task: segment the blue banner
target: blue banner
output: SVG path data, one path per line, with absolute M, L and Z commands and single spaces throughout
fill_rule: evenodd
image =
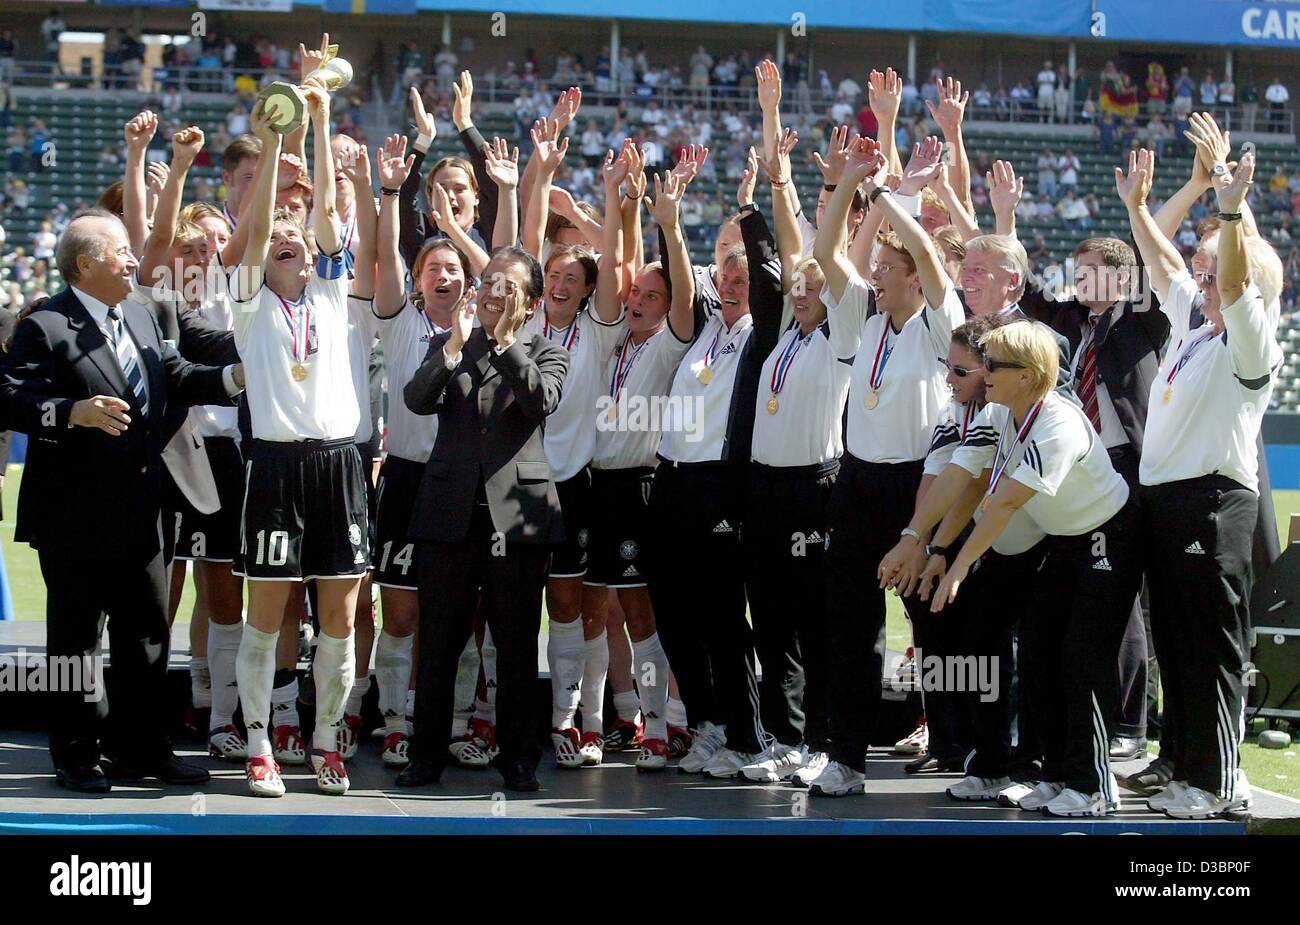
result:
M 416 13 L 419 5 L 417 0 L 323 0 L 322 5 L 324 12 L 350 14 L 365 14 L 412 15 Z
M 1178 0 L 1176 5 L 1160 2 L 1134 2 L 1130 0 L 1096 0 L 1096 11 L 1090 24 L 1090 34 L 1099 39 L 1226 46 L 1300 48 L 1300 3 L 1292 0 Z

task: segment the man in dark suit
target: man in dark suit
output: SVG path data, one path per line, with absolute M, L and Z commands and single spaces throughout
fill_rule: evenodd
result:
M 458 659 L 469 637 L 480 598 L 497 651 L 498 766 L 509 789 L 537 791 L 536 770 L 541 751 L 532 728 L 541 601 L 552 546 L 563 539 L 563 524 L 552 474 L 543 447 L 543 422 L 559 403 L 569 360 L 568 352 L 520 329 L 542 294 L 542 272 L 533 256 L 515 248 L 500 248 L 486 267 L 475 306 L 464 301 L 455 314 L 451 331 L 432 340 L 425 360 L 405 389 L 405 402 L 414 413 L 439 415 L 438 437 L 425 469 L 411 528 L 411 538 L 424 544 L 419 559 L 420 651 L 411 762 L 396 780 L 401 787 L 436 783 L 449 757 L 446 745 L 453 712 L 453 692 Z
M 0 427 L 26 432 L 31 443 L 20 497 L 16 538 L 36 548 L 47 589 L 47 656 L 94 659 L 99 653 L 106 614 L 112 618 L 113 711 L 100 690 L 97 701 L 76 690 L 54 694 L 49 746 L 58 781 L 70 789 L 105 793 L 110 785 L 100 765 L 102 720 L 104 753 L 112 759 L 111 774 L 124 780 L 152 776 L 167 782 L 193 784 L 207 781 L 208 772 L 175 758 L 166 739 L 162 711 L 169 645 L 159 497 L 165 422 L 171 405 L 227 404 L 239 390 L 240 369 L 192 366 L 165 342 L 156 321 L 144 307 L 127 299 L 136 265 L 122 221 L 103 209 L 91 209 L 72 220 L 59 242 L 56 259 L 69 288 L 20 323 L 0 369 Z

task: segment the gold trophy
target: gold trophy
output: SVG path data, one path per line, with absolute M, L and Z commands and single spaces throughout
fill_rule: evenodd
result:
M 301 88 L 284 81 L 277 81 L 268 85 L 258 93 L 258 99 L 263 102 L 267 112 L 272 118 L 271 128 L 279 134 L 288 134 L 302 126 L 306 120 L 307 102 Z M 324 62 L 304 79 L 303 86 L 310 82 L 332 93 L 347 86 L 353 78 L 353 68 L 347 60 L 337 57 L 339 45 L 330 44 Z

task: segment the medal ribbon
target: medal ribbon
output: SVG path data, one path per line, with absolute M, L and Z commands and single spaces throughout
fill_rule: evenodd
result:
M 1017 445 L 1023 442 L 1042 408 L 1043 400 L 1039 400 L 1031 409 L 1027 415 L 1024 423 L 1017 433 L 1014 441 L 1009 448 L 1005 458 L 1001 456 L 1003 443 L 1014 416 L 1009 414 L 996 448 L 993 472 L 987 493 L 989 497 L 993 496 L 1003 476 Z
M 1204 334 L 1190 345 L 1185 353 L 1182 354 L 1171 370 L 1167 377 L 1167 386 L 1170 386 L 1180 371 L 1192 357 L 1199 347 L 1213 339 L 1216 333 L 1212 330 Z M 1179 346 L 1181 348 L 1181 340 Z
M 782 390 L 790 369 L 801 348 L 810 340 L 812 334 L 800 337 L 796 331 L 795 335 L 787 345 L 774 368 L 771 381 L 771 390 L 774 395 L 778 395 Z
M 624 385 L 638 356 L 649 342 L 649 338 L 629 353 L 629 346 L 633 343 L 630 334 L 620 347 L 618 356 L 611 379 L 610 396 L 617 400 Z
M 882 336 L 874 359 L 869 381 L 871 389 L 878 392 L 882 386 L 884 372 L 894 348 L 893 343 L 886 349 L 891 329 L 891 321 L 885 316 Z
M 297 305 L 292 305 L 283 298 L 277 295 L 289 324 L 291 336 L 293 359 L 299 363 L 304 362 L 308 354 L 309 344 L 309 335 L 311 324 L 311 310 L 309 302 L 304 297 Z M 295 310 L 302 308 L 301 312 Z
M 567 352 L 571 352 L 579 338 L 579 325 L 577 315 L 567 329 L 560 329 L 551 325 L 548 318 L 544 316 L 543 321 L 544 335 L 549 342 L 552 338 L 552 332 L 561 332 L 561 344 Z
M 975 401 L 972 401 L 966 404 L 963 421 L 961 429 L 961 439 L 964 443 L 970 423 L 976 415 Z
M 719 341 L 724 328 L 720 327 L 705 355 L 703 361 L 704 368 L 710 368 L 719 352 Z M 741 331 L 733 333 L 725 345 L 723 345 L 723 350 L 730 345 L 744 333 L 744 328 Z

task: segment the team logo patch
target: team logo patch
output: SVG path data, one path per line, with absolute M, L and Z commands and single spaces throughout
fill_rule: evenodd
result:
M 360 527 L 354 523 L 349 525 L 349 539 L 352 545 L 360 545 L 361 541 L 361 532 Z
M 578 547 L 584 549 L 588 546 L 588 531 L 585 527 L 579 530 L 577 538 Z
M 637 557 L 639 550 L 638 544 L 635 541 L 627 540 L 620 545 L 620 555 L 626 560 L 631 560 Z

